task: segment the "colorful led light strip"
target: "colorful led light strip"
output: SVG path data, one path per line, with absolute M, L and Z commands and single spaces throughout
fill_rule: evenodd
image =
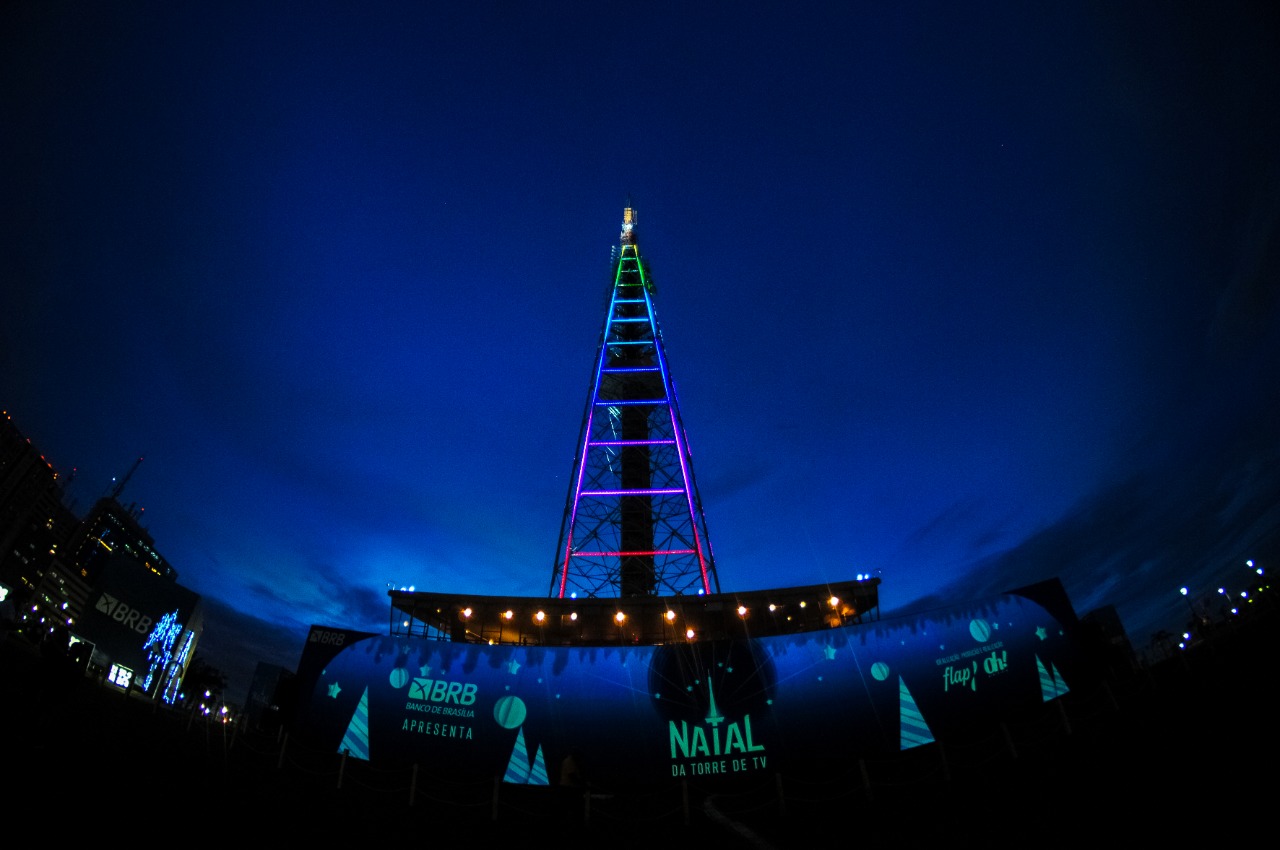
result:
M 572 557 L 628 556 L 684 555 L 692 554 L 696 554 L 697 550 L 693 549 L 686 549 L 684 550 L 663 550 L 641 551 L 610 551 L 580 552 L 572 553 Z
M 652 400 L 596 400 L 593 405 L 608 407 L 634 405 L 646 405 L 650 406 L 665 405 L 668 401 L 665 399 L 656 399 Z
M 580 491 L 580 497 L 600 497 L 623 496 L 654 495 L 668 495 L 683 494 L 687 491 L 679 488 L 672 489 L 647 489 L 623 490 Z
M 643 445 L 675 445 L 676 441 L 672 439 L 664 439 L 662 440 L 621 440 L 599 441 L 591 441 L 588 445 L 597 446 L 620 446 Z
M 583 435 L 583 441 L 578 460 L 578 473 L 575 485 L 575 495 L 567 529 L 558 594 L 560 598 L 564 598 L 577 520 L 578 510 L 582 496 L 582 487 L 591 445 L 590 438 L 594 421 L 595 405 L 589 405 Z M 635 246 L 623 246 L 615 274 L 614 288 L 611 294 L 611 302 L 602 338 L 607 343 L 600 347 L 592 396 L 593 400 L 599 398 L 600 384 L 604 374 L 608 355 L 608 339 L 616 306 L 620 302 L 619 293 L 623 268 L 629 249 L 634 263 L 638 266 L 638 255 Z M 634 301 L 647 301 L 647 293 L 642 290 L 642 298 Z
M 699 528 L 697 513 L 694 508 L 692 490 L 686 456 L 689 452 L 687 441 L 677 415 L 678 403 L 668 370 L 663 350 L 660 346 L 654 346 L 662 376 L 663 384 L 669 395 L 668 411 L 671 418 L 673 432 L 678 442 L 677 455 L 680 463 L 682 479 L 685 485 L 685 495 L 695 544 L 699 550 L 697 554 L 703 589 L 706 593 L 711 591 L 707 577 L 707 557 L 703 550 L 703 529 Z M 646 303 L 651 300 L 646 287 L 645 294 Z M 653 314 L 651 303 L 648 311 Z

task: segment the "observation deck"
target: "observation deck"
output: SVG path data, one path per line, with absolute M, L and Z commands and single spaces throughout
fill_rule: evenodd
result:
M 390 589 L 390 633 L 394 636 L 409 636 L 468 643 L 561 646 L 661 645 L 667 643 L 751 638 L 822 630 L 879 620 L 878 576 L 835 583 L 730 593 L 657 596 L 572 598 L 503 596 Z

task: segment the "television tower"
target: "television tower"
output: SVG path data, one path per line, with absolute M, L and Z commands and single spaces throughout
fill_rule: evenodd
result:
M 615 250 L 612 289 L 576 450 L 549 595 L 553 597 L 628 597 L 720 593 L 719 584 L 701 502 L 695 485 L 692 460 L 653 305 L 653 285 L 636 243 L 636 211 L 629 206 L 624 210 L 619 249 Z

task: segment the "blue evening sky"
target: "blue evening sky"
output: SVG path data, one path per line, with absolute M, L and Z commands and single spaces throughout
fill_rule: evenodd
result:
M 437 590 L 546 595 L 623 206 L 633 199 L 724 590 L 820 583 L 879 570 L 885 617 L 1060 577 L 1079 612 L 1114 603 L 1138 645 L 1188 619 L 1180 584 L 1208 596 L 1222 583 L 1245 586 L 1244 560 L 1280 557 L 1280 245 L 1280 19 L 1275 4 L 767 3 L 55 3 L 18 0 L 0 9 L 0 404 L 71 483 L 80 512 L 144 455 L 125 492 L 186 585 L 204 596 L 209 617 L 201 651 L 242 690 L 259 659 L 294 668 L 310 624 L 385 630 L 388 583 Z

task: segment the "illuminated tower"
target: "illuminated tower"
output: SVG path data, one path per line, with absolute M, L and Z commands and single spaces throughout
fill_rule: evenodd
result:
M 695 485 L 691 457 L 653 305 L 653 287 L 635 241 L 635 211 L 629 207 L 624 212 L 619 249 L 615 252 L 614 279 L 577 447 L 550 589 L 551 597 L 625 597 L 720 593 L 700 498 Z

